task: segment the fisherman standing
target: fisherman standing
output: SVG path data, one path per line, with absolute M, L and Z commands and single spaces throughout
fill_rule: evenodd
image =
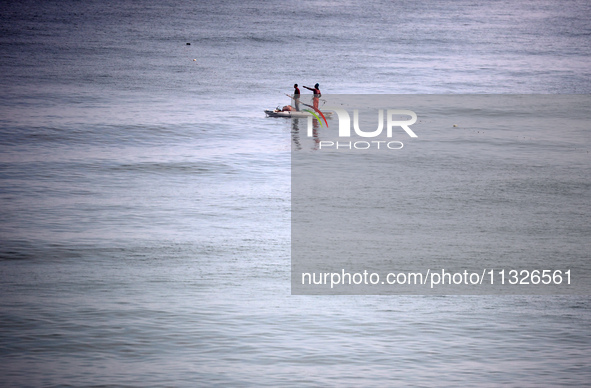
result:
M 306 87 L 308 86 L 302 86 L 305 88 L 314 92 L 313 103 L 315 110 L 318 110 L 319 98 L 321 97 L 321 93 L 319 88 L 319 84 L 317 82 L 314 87 L 315 88 Z
M 299 108 L 300 100 L 300 89 L 298 88 L 298 84 L 294 84 L 294 96 L 293 94 L 294 103 L 296 111 L 300 111 L 300 106 Z

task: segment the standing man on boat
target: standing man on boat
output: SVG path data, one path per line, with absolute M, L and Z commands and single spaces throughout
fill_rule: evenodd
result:
M 320 96 L 321 98 L 321 93 L 319 88 L 319 84 L 317 82 L 314 87 L 315 88 L 306 87 L 308 86 L 302 86 L 305 88 L 314 92 L 313 103 L 314 108 L 317 110 L 318 110 L 318 106 Z
M 300 111 L 300 106 L 299 108 L 300 100 L 300 89 L 298 88 L 298 84 L 294 84 L 294 96 L 293 94 L 294 103 L 296 111 Z

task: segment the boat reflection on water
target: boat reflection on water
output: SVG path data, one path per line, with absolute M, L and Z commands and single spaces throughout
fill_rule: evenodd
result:
M 292 150 L 298 151 L 302 149 L 302 148 L 299 137 L 299 119 L 292 119 L 291 134 L 293 143 Z
M 307 123 L 310 119 L 303 120 L 292 118 L 291 132 L 293 145 L 292 147 L 292 151 L 298 151 L 303 149 L 302 144 L 300 138 L 300 120 L 304 123 L 305 132 L 308 124 Z M 319 129 L 319 123 L 316 119 L 312 119 L 312 135 L 313 143 L 312 150 L 318 150 L 319 148 L 320 141 L 318 129 Z M 306 135 L 304 133 L 304 138 Z

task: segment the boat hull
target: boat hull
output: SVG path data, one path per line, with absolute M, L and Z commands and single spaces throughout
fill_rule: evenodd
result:
M 269 110 L 265 110 L 266 115 L 269 117 L 273 117 L 296 118 L 301 118 L 314 117 L 311 113 L 304 111 L 283 111 Z M 328 117 L 333 113 L 331 112 L 326 112 L 323 114 L 327 117 Z

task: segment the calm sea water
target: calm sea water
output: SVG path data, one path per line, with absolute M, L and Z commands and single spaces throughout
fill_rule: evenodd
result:
M 5 386 L 282 386 L 355 385 L 428 386 L 493 385 L 525 386 L 588 385 L 591 380 L 591 308 L 588 297 L 512 296 L 454 297 L 290 296 L 290 149 L 294 138 L 289 121 L 264 118 L 263 110 L 285 104 L 293 83 L 310 86 L 319 81 L 323 93 L 549 93 L 590 94 L 591 7 L 587 1 L 466 2 L 462 1 L 389 2 L 372 0 L 361 2 L 193 2 L 5 1 L 0 4 L 0 351 L 0 382 Z M 461 133 L 466 149 L 484 147 L 502 160 L 513 157 L 488 138 Z M 568 143 L 589 147 L 588 134 L 580 133 Z M 564 157 L 586 163 L 581 149 Z M 573 186 L 588 192 L 584 174 Z M 573 231 L 583 236 L 590 231 L 583 227 Z M 564 201 L 574 192 L 565 189 Z M 460 179 L 470 181 L 469 170 Z

